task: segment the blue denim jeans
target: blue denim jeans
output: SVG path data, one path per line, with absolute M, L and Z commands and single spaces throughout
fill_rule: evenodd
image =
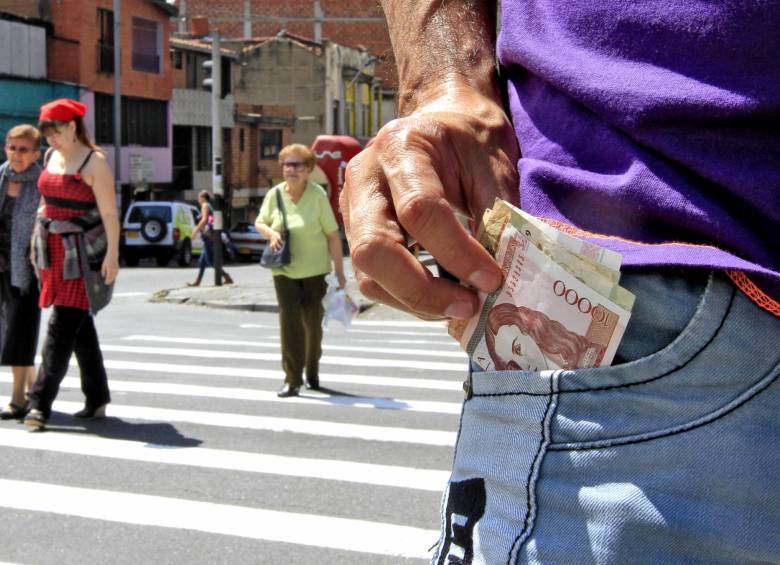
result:
M 474 372 L 469 376 L 451 478 L 442 502 L 442 533 L 431 564 L 597 564 L 780 563 L 780 333 L 780 321 L 751 302 L 722 275 L 713 272 L 694 293 L 695 285 L 675 287 L 662 277 L 642 276 L 638 284 L 636 317 L 626 332 L 626 362 L 603 368 L 544 372 Z M 681 330 L 672 335 L 668 332 L 681 319 Z M 650 331 L 653 318 L 660 330 Z

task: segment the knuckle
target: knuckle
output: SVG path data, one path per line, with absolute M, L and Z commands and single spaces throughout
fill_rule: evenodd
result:
M 352 264 L 361 271 L 365 271 L 370 269 L 372 262 L 372 258 L 376 255 L 377 247 L 377 241 L 372 238 L 364 236 L 356 236 L 354 241 L 350 241 L 351 245 L 350 251 L 351 251 Z
M 426 293 L 422 292 L 416 292 L 418 293 L 407 294 L 400 299 L 412 312 L 430 312 L 430 305 Z
M 424 229 L 429 226 L 439 213 L 443 212 L 439 197 L 433 197 L 426 195 L 419 191 L 409 192 L 404 194 L 396 210 L 399 222 L 410 232 L 416 232 Z
M 345 178 L 347 182 L 354 182 L 363 168 L 363 164 L 366 158 L 367 151 L 363 150 L 352 158 L 347 165 L 345 172 Z
M 378 285 L 372 280 L 364 277 L 358 280 L 358 287 L 362 295 L 363 295 L 374 300 L 381 301 L 384 297 L 384 293 L 381 292 Z

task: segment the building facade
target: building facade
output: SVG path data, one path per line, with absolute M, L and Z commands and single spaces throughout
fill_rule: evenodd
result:
M 171 197 L 194 201 L 201 190 L 211 191 L 213 186 L 212 153 L 212 92 L 202 84 L 209 74 L 202 63 L 211 61 L 212 49 L 211 43 L 198 39 L 189 39 L 172 37 L 170 41 L 170 60 L 173 71 L 173 89 L 172 112 L 173 134 L 172 189 L 176 194 Z M 222 129 L 223 161 L 223 185 L 226 190 L 232 186 L 233 178 L 231 153 L 232 147 L 231 137 L 234 126 L 235 101 L 233 94 L 233 83 L 238 72 L 237 55 L 232 51 L 222 48 L 220 103 L 220 121 Z
M 365 50 L 348 47 L 328 41 L 319 42 L 282 32 L 276 36 L 241 42 L 241 71 L 235 94 L 237 103 L 295 107 L 293 141 L 309 145 L 321 134 L 351 135 L 364 142 L 375 135 L 382 123 L 381 82 L 374 74 L 374 58 Z
M 169 62 L 169 20 L 178 14 L 176 7 L 162 0 L 122 0 L 120 19 L 120 37 L 114 38 L 113 0 L 39 0 L 35 2 L 0 1 L 0 9 L 37 18 L 47 23 L 46 52 L 46 76 L 49 81 L 78 86 L 78 98 L 89 107 L 85 121 L 96 143 L 102 147 L 113 167 L 114 161 L 114 44 L 119 43 L 121 56 L 120 70 L 122 126 L 119 181 L 122 186 L 122 202 L 124 207 L 132 199 L 160 189 L 166 189 L 171 185 L 172 137 L 171 110 L 172 74 Z
M 346 47 L 361 49 L 377 58 L 373 75 L 381 81 L 376 94 L 382 105 L 380 126 L 395 118 L 395 97 L 397 86 L 397 73 L 387 26 L 384 15 L 378 2 L 367 2 L 363 0 L 175 0 L 180 10 L 181 30 L 187 30 L 192 17 L 207 17 L 211 25 L 216 25 L 225 38 L 251 38 L 272 37 L 285 29 L 290 35 L 330 41 Z M 321 18 L 318 26 L 315 18 L 318 14 Z
M 7 133 L 12 127 L 24 123 L 36 125 L 40 106 L 53 99 L 64 97 L 80 98 L 80 89 L 77 85 L 51 81 L 47 79 L 47 63 L 46 38 L 50 25 L 33 14 L 28 17 L 0 12 L 0 139 L 4 140 Z M 0 163 L 5 160 L 4 152 L 0 157 Z

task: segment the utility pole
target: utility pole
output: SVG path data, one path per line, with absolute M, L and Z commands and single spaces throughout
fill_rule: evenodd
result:
M 324 13 L 321 8 L 319 0 L 314 0 L 314 38 L 315 42 L 320 43 L 322 42 L 322 23 L 324 19 Z
M 187 7 L 186 0 L 180 0 L 179 5 L 179 9 L 178 32 L 182 34 L 187 33 Z
M 213 245 L 213 255 L 216 286 L 222 286 L 222 251 L 223 209 L 224 196 L 223 192 L 222 157 L 221 98 L 221 66 L 220 35 L 216 25 L 211 32 L 212 42 L 212 66 L 211 70 L 212 86 L 211 90 L 212 110 L 212 165 L 214 220 Z
M 120 8 L 121 0 L 114 0 L 113 5 L 113 50 L 114 72 L 114 92 L 113 97 L 114 119 L 114 166 L 115 184 L 117 207 L 119 211 L 121 224 L 122 204 L 121 177 L 121 126 L 122 122 L 121 117 L 121 49 Z
M 244 38 L 251 38 L 252 36 L 251 6 L 251 0 L 244 0 L 244 17 L 243 28 Z

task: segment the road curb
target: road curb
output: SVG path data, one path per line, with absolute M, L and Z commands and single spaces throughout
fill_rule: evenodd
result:
M 148 300 L 148 302 L 157 303 L 180 304 L 205 307 L 208 308 L 271 313 L 278 313 L 278 305 L 275 303 L 233 303 L 226 301 L 220 301 L 204 299 L 200 299 L 196 297 L 169 296 L 170 293 L 181 289 L 164 289 L 154 293 Z M 362 313 L 372 308 L 377 303 L 364 300 L 358 300 L 359 313 Z

